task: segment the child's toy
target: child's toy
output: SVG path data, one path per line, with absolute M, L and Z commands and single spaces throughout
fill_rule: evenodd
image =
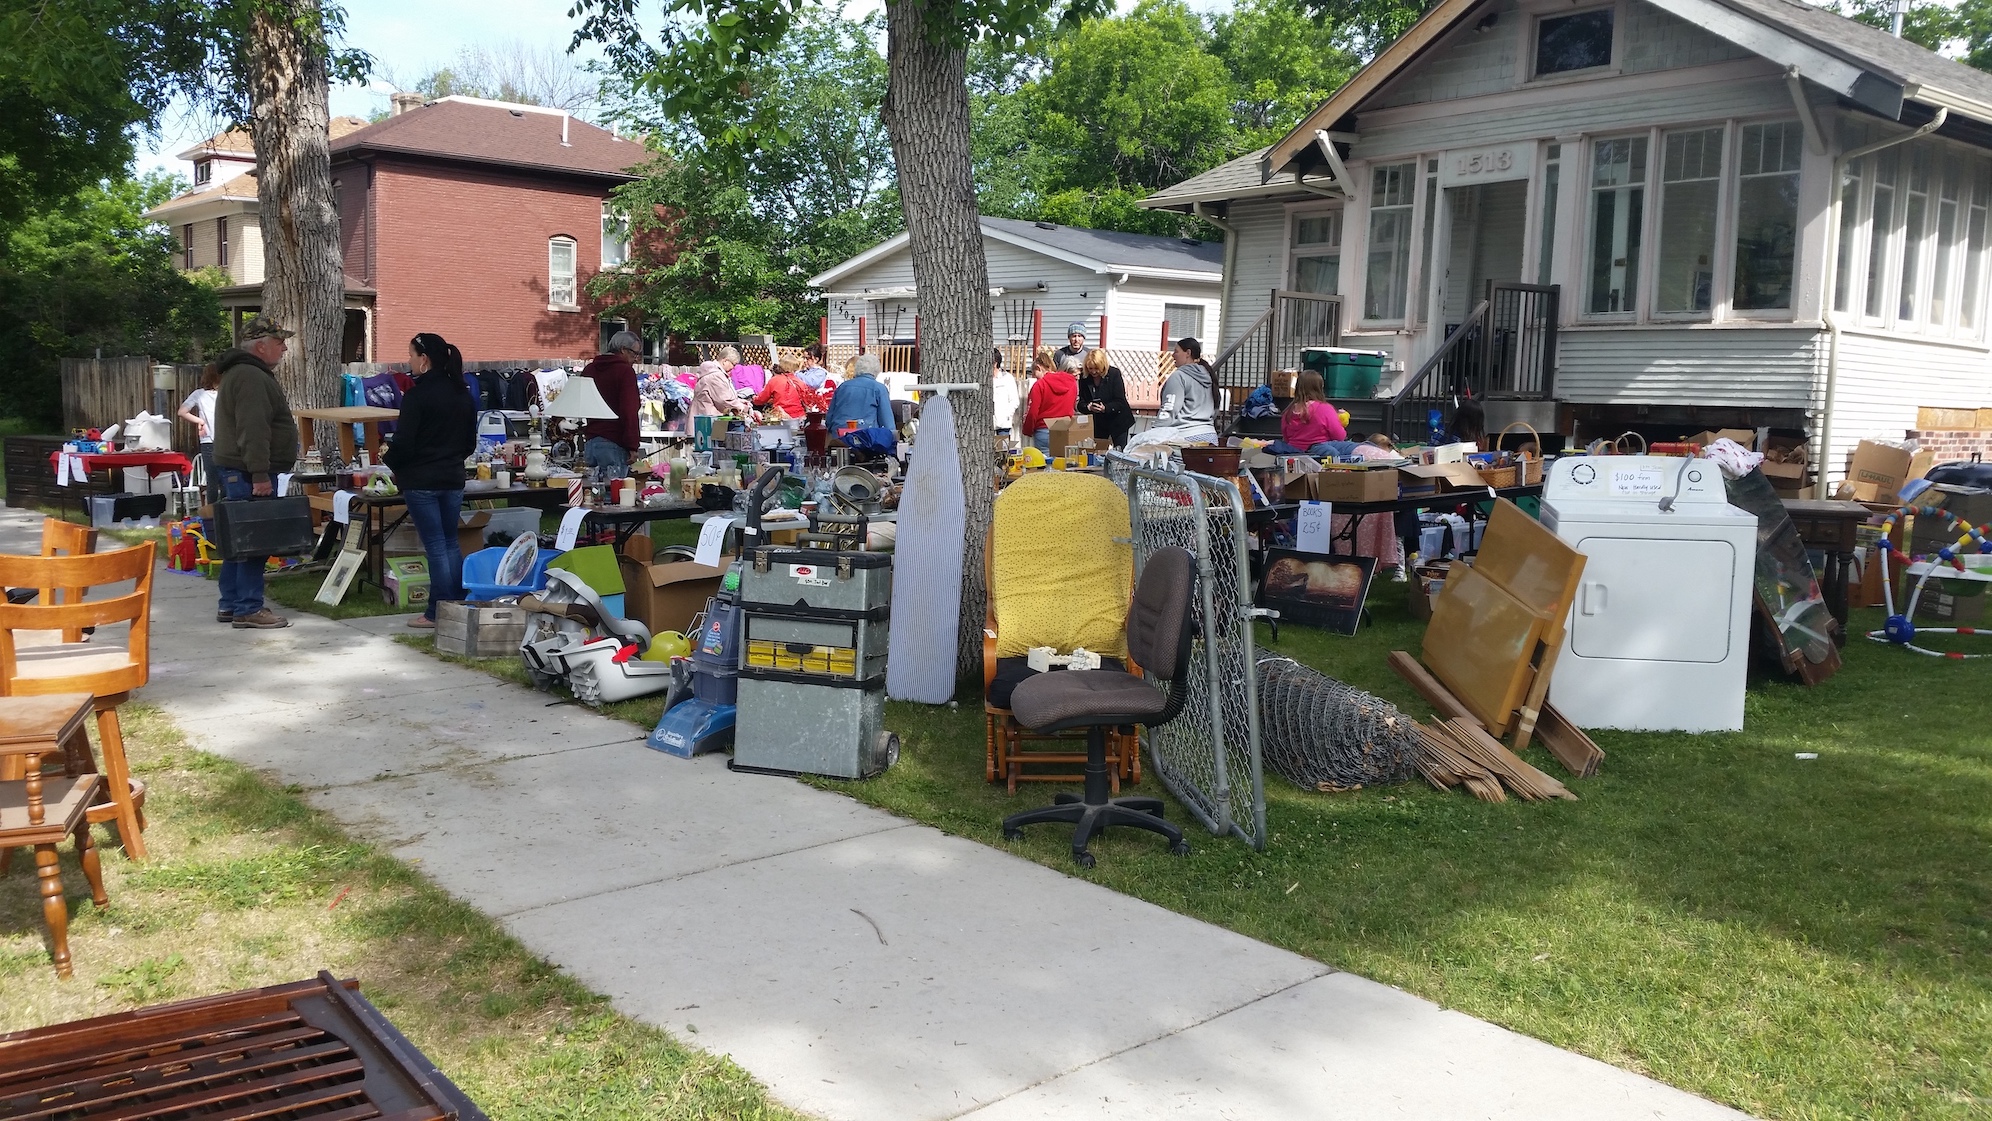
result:
M 1971 526 L 1941 507 L 1905 505 L 1884 518 L 1879 545 L 1882 581 L 1887 614 L 1883 628 L 1866 634 L 1873 641 L 1893 643 L 1921 655 L 1959 660 L 1987 657 L 1992 654 L 1936 651 L 1914 644 L 1920 630 L 1912 621 L 1925 586 L 1932 577 L 1970 579 L 1992 582 L 1992 569 L 1965 565 L 1965 546 L 1975 544 L 1978 555 L 1988 554 L 1987 536 L 1992 533 L 1992 526 Z M 1912 516 L 1934 518 L 1940 515 L 1946 519 L 1946 532 L 1962 531 L 1952 544 L 1939 549 L 1935 557 L 1911 557 L 1901 552 L 1890 539 L 1898 520 Z M 1900 557 L 1905 566 L 1905 573 L 1919 577 L 1901 613 L 1896 613 L 1892 583 L 1887 572 L 1890 554 Z M 1977 635 L 1980 630 L 1972 627 L 1924 627 L 1919 633 Z

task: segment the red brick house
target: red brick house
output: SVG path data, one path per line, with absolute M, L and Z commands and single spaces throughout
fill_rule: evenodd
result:
M 555 110 L 454 96 L 430 102 L 396 94 L 394 115 L 370 126 L 344 117 L 332 125 L 332 176 L 340 217 L 348 312 L 344 361 L 399 361 L 414 333 L 431 330 L 453 341 L 469 360 L 593 355 L 620 321 L 603 322 L 585 292 L 589 278 L 627 259 L 627 225 L 609 210 L 608 196 L 646 156 L 643 146 Z M 221 189 L 209 181 L 154 210 L 151 218 L 192 228 L 185 268 L 225 263 L 241 283 L 223 292 L 225 304 L 246 315 L 260 303 L 261 254 L 239 249 L 235 259 L 210 260 L 220 245 L 202 233 L 233 212 L 245 242 L 257 226 L 253 170 L 231 176 Z M 197 181 L 202 153 L 242 154 L 225 133 L 182 155 L 195 159 Z

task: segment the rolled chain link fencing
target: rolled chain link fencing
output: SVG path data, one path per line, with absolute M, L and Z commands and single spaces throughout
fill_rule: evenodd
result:
M 1261 653 L 1257 661 L 1260 731 L 1265 761 L 1277 774 L 1310 791 L 1333 791 L 1396 783 L 1413 777 L 1415 743 L 1412 720 L 1388 701 L 1336 680 L 1290 658 Z
M 1196 560 L 1198 577 L 1192 605 L 1196 615 L 1185 707 L 1175 720 L 1143 732 L 1152 767 L 1164 784 L 1213 835 L 1235 834 L 1256 849 L 1264 849 L 1266 833 L 1258 702 L 1244 511 L 1233 483 L 1176 469 L 1154 469 L 1125 456 L 1109 456 L 1107 475 L 1129 495 L 1137 574 L 1159 548 L 1182 547 Z

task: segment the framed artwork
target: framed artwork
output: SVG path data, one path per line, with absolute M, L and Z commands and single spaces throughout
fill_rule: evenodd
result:
M 1280 611 L 1280 621 L 1319 627 L 1346 635 L 1356 634 L 1377 563 L 1374 557 L 1307 553 L 1285 548 L 1269 549 L 1256 605 Z

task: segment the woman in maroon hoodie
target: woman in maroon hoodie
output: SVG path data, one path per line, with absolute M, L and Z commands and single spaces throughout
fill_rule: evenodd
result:
M 1055 368 L 1056 357 L 1052 348 L 1040 346 L 1033 358 L 1035 381 L 1030 391 L 1024 428 L 1031 436 L 1034 445 L 1042 452 L 1049 454 L 1049 423 L 1052 419 L 1074 416 L 1078 398 L 1078 383 L 1073 374 Z

